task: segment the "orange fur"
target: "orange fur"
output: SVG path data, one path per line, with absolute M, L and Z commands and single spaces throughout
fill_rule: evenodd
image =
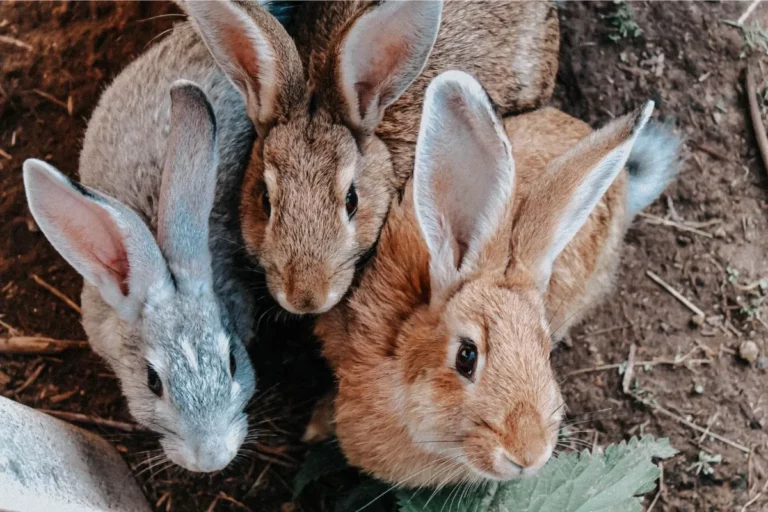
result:
M 408 486 L 431 485 L 510 477 L 499 472 L 496 460 L 500 446 L 517 465 L 534 471 L 555 441 L 562 412 L 562 398 L 549 362 L 552 335 L 564 331 L 610 288 L 625 227 L 626 172 L 622 170 L 579 231 L 555 261 L 548 290 L 542 295 L 530 270 L 539 251 L 538 244 L 550 234 L 551 207 L 560 207 L 587 171 L 614 145 L 629 136 L 624 124 L 614 126 L 614 131 L 569 160 L 567 169 L 557 167 L 557 158 L 592 132 L 586 124 L 556 110 L 547 108 L 505 120 L 505 129 L 510 139 L 515 163 L 514 199 L 508 207 L 500 228 L 484 246 L 477 269 L 436 299 L 430 291 L 429 253 L 416 220 L 410 184 L 401 204 L 395 199 L 383 229 L 376 256 L 366 270 L 359 285 L 342 304 L 319 318 L 315 329 L 338 379 L 338 394 L 334 405 L 337 437 L 350 463 L 384 480 Z M 450 365 L 452 338 L 469 325 L 485 364 L 472 385 L 461 379 Z M 551 203 L 539 202 L 549 196 Z

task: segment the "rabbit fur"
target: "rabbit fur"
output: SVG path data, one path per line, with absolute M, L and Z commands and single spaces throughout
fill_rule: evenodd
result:
M 44 162 L 27 162 L 27 193 L 33 213 L 54 247 L 86 278 L 82 295 L 83 323 L 92 348 L 108 362 L 118 377 L 132 416 L 142 425 L 158 433 L 166 457 L 191 471 L 216 471 L 229 464 L 248 435 L 248 422 L 245 409 L 255 390 L 255 376 L 246 349 L 252 335 L 254 297 L 243 265 L 237 199 L 254 134 L 243 99 L 215 62 L 189 23 L 177 24 L 172 33 L 128 66 L 103 93 L 87 127 L 79 168 L 81 184 L 72 183 Z M 182 105 L 200 114 L 187 121 L 181 109 L 175 136 L 169 91 L 173 86 Z M 250 6 L 266 19 L 263 26 L 280 25 L 262 7 Z M 214 139 L 191 138 L 205 126 L 213 126 Z M 182 78 L 200 85 L 176 84 Z
M 247 111 L 259 134 L 252 149 L 241 195 L 242 235 L 251 258 L 265 270 L 268 290 L 285 310 L 298 314 L 327 312 L 347 291 L 357 271 L 372 253 L 390 203 L 410 174 L 423 94 L 429 80 L 442 70 L 456 68 L 469 71 L 489 85 L 489 94 L 505 113 L 538 107 L 549 98 L 554 85 L 559 45 L 558 22 L 554 4 L 543 2 L 354 2 L 308 2 L 297 6 L 287 32 L 264 27 L 251 14 L 249 4 L 240 2 L 188 2 L 185 8 L 217 61 L 246 99 Z
M 338 380 L 333 427 L 350 463 L 379 478 L 404 487 L 506 479 L 533 474 L 551 457 L 565 406 L 549 358 L 553 337 L 566 330 L 610 290 L 625 228 L 638 208 L 650 203 L 676 173 L 677 138 L 659 128 L 645 128 L 653 103 L 594 132 L 586 124 L 550 107 L 501 121 L 479 83 L 465 73 L 450 71 L 439 76 L 427 89 L 413 177 L 402 200 L 394 199 L 374 258 L 347 300 L 318 318 L 315 330 Z M 326 398 L 316 412 L 304 438 L 315 440 L 332 429 L 321 423 L 331 401 Z M 643 153 L 654 150 L 654 142 L 664 141 L 663 155 L 653 158 Z M 643 179 L 628 177 L 625 164 Z

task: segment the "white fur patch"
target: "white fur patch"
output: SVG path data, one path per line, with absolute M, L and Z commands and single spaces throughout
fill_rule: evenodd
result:
M 198 362 L 197 357 L 191 342 L 188 338 L 180 339 L 180 344 L 185 357 L 187 360 L 190 366 L 194 371 L 198 371 Z
M 227 357 L 229 353 L 230 349 L 230 340 L 228 336 L 224 332 L 220 332 L 217 338 L 217 347 L 219 351 L 222 356 Z

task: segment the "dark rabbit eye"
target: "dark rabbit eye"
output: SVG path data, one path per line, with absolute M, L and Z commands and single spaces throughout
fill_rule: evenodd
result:
M 158 397 L 162 397 L 163 391 L 163 387 L 162 382 L 159 376 L 155 370 L 149 365 L 147 367 L 147 384 L 150 390 Z
M 234 353 L 232 349 L 230 349 L 229 360 L 230 375 L 234 378 L 234 377 L 236 370 L 236 359 Z
M 457 370 L 460 374 L 468 379 L 472 379 L 476 370 L 477 358 L 477 348 L 473 341 L 465 338 L 461 340 L 461 344 L 457 353 L 455 365 Z
M 354 184 L 352 184 L 349 189 L 346 198 L 346 209 L 349 219 L 353 218 L 357 210 L 358 202 L 358 197 L 355 188 Z
M 269 192 L 267 188 L 266 184 L 263 184 L 263 190 L 261 199 L 262 201 L 262 207 L 265 214 L 268 218 L 271 216 L 271 206 Z

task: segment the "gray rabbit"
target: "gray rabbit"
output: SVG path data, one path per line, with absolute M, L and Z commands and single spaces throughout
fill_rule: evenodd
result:
M 24 176 L 29 206 L 43 233 L 70 264 L 86 279 L 82 297 L 83 323 L 92 348 L 110 364 L 120 381 L 132 415 L 142 425 L 158 433 L 167 458 L 191 471 L 211 472 L 227 467 L 248 435 L 248 421 L 245 409 L 255 391 L 255 375 L 245 347 L 252 336 L 254 298 L 236 266 L 240 242 L 237 199 L 254 134 L 241 96 L 215 64 L 204 45 L 186 23 L 181 25 L 168 37 L 126 68 L 103 94 L 89 124 L 80 161 L 81 184 L 73 183 L 45 162 L 29 159 L 24 165 Z

